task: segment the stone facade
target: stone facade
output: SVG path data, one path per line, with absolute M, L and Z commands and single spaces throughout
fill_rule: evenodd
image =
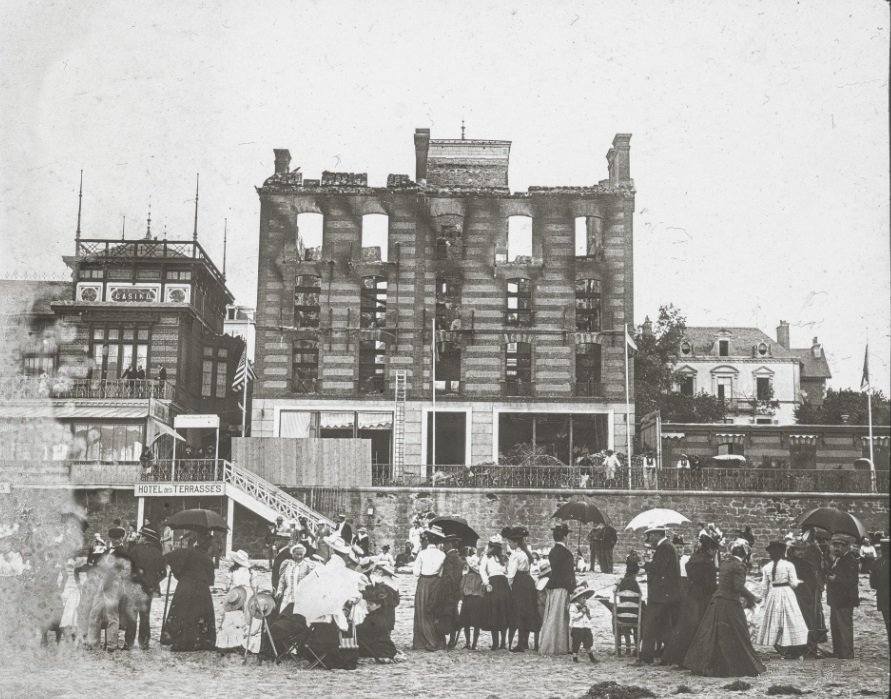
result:
M 420 130 L 416 135 L 416 177 L 389 176 L 389 188 L 368 188 L 358 176 L 309 180 L 289 168 L 288 151 L 276 150 L 276 173 L 258 189 L 261 204 L 256 329 L 257 381 L 253 388 L 252 431 L 253 436 L 316 436 L 330 413 L 393 413 L 396 374 L 404 371 L 406 382 L 405 419 L 394 418 L 390 442 L 382 438 L 376 461 L 423 470 L 432 449 L 426 419 L 432 407 L 434 318 L 437 350 L 458 358 L 447 369 L 437 364 L 437 412 L 464 412 L 468 422 L 463 434 L 444 433 L 439 442 L 463 440 L 464 448 L 450 451 L 448 463 L 477 463 L 497 460 L 504 446 L 498 436 L 498 415 L 601 415 L 604 434 L 596 447 L 624 449 L 626 431 L 623 342 L 624 324 L 633 322 L 632 219 L 635 195 L 628 165 L 628 135 L 619 135 L 610 154 L 610 179 L 586 188 L 534 187 L 516 194 L 507 189 L 508 141 L 434 140 Z M 595 321 L 585 328 L 577 319 L 577 283 L 591 279 L 598 295 Z M 364 218 L 371 214 L 387 215 L 386 255 L 363 243 Z M 517 256 L 509 243 L 509 218 L 531 218 L 531 243 L 526 254 Z M 377 343 L 380 371 L 369 391 L 363 371 L 362 343 Z M 580 345 L 596 346 L 597 370 L 580 382 L 576 355 Z M 309 247 L 301 228 L 301 214 L 323 215 L 322 238 Z M 526 378 L 514 382 L 509 348 L 531 348 Z M 305 412 L 310 432 L 284 432 L 281 413 Z M 305 297 L 306 278 L 315 283 L 313 320 L 307 323 L 294 300 Z M 381 281 L 376 317 L 368 318 L 369 278 Z M 590 230 L 584 254 L 577 254 L 577 219 L 584 219 Z M 318 361 L 308 374 L 295 361 L 308 346 Z M 527 300 L 508 299 L 517 289 L 517 280 L 526 280 Z M 447 303 L 442 299 L 444 284 L 452 291 Z M 564 443 L 562 461 L 570 460 L 569 450 Z M 404 429 L 404 448 L 396 434 Z

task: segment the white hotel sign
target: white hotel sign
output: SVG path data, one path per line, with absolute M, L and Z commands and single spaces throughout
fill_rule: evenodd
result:
M 205 496 L 225 496 L 225 484 L 217 482 L 183 482 L 181 483 L 139 483 L 134 486 L 134 497 L 145 497 Z

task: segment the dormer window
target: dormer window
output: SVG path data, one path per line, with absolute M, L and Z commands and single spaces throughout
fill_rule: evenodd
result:
M 719 356 L 725 357 L 729 356 L 729 340 L 718 340 L 718 352 Z
M 688 341 L 684 340 L 680 346 L 680 351 L 681 355 L 687 356 L 691 354 L 692 350 L 692 346 Z
M 757 349 L 758 355 L 763 357 L 767 355 L 768 351 L 768 347 L 765 342 L 762 342 L 758 345 Z

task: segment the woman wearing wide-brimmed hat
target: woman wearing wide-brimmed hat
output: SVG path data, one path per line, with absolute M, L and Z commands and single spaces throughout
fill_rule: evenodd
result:
M 434 606 L 442 568 L 446 555 L 437 546 L 439 538 L 435 532 L 425 531 L 421 536 L 422 547 L 413 564 L 413 571 L 418 580 L 416 588 L 413 635 L 413 649 L 434 651 L 445 649 L 445 637 L 436 628 Z
M 512 644 L 514 631 L 517 635 L 517 646 L 511 649 L 514 653 L 528 650 L 529 634 L 540 630 L 541 619 L 538 609 L 538 596 L 534 581 L 530 573 L 533 557 L 525 542 L 529 532 L 524 526 L 505 527 L 500 534 L 507 540 L 511 550 L 508 562 L 507 577 L 511 591 L 511 616 L 509 646 Z
M 552 528 L 552 535 L 555 543 L 548 555 L 551 571 L 546 588 L 546 598 L 540 634 L 539 654 L 547 655 L 567 655 L 570 650 L 569 611 L 569 596 L 576 586 L 573 555 L 564 543 L 570 529 L 566 523 L 559 523 Z
M 702 617 L 717 587 L 717 567 L 715 563 L 715 555 L 720 549 L 720 542 L 711 534 L 704 532 L 699 535 L 699 545 L 686 563 L 685 567 L 688 583 L 686 592 L 682 598 L 677 621 L 662 656 L 662 663 L 681 665 Z
M 507 649 L 507 631 L 510 625 L 511 608 L 510 603 L 510 589 L 507 577 L 507 559 L 503 552 L 503 538 L 499 535 L 494 535 L 489 540 L 485 556 L 480 560 L 480 575 L 485 592 L 483 599 L 483 618 L 482 629 L 490 631 L 492 635 L 492 650 Z
M 745 587 L 746 571 L 745 561 L 749 558 L 751 550 L 746 539 L 738 538 L 730 546 L 730 556 L 722 562 L 719 571 L 718 589 L 713 595 L 684 658 L 683 666 L 696 674 L 713 677 L 730 677 L 755 676 L 767 670 L 753 649 L 745 616 L 740 599 L 745 598 L 747 608 L 754 608 L 757 598 Z
M 808 629 L 802 614 L 794 591 L 800 583 L 793 564 L 785 558 L 787 547 L 786 541 L 771 541 L 766 548 L 771 560 L 762 569 L 762 586 L 761 593 L 764 600 L 764 614 L 755 642 L 761 646 L 773 646 L 783 658 L 797 658 L 806 652 L 808 637 Z
M 217 649 L 223 651 L 243 649 L 247 629 L 246 604 L 252 593 L 252 564 L 248 554 L 243 550 L 238 550 L 230 553 L 226 558 L 229 563 L 229 568 L 227 574 L 227 596 L 224 601 L 223 612 L 217 635 Z

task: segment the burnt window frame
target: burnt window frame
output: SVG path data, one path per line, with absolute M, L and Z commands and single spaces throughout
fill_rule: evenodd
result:
M 319 369 L 319 341 L 309 339 L 299 339 L 292 342 L 292 355 L 291 359 L 292 373 L 292 387 L 295 393 L 316 393 L 318 389 Z
M 361 279 L 360 292 L 359 323 L 361 329 L 383 329 L 386 325 L 388 282 L 386 277 L 381 275 L 369 275 Z M 369 287 L 369 280 L 372 281 Z
M 387 346 L 385 342 L 378 340 L 360 340 L 358 347 L 358 387 L 359 393 L 368 394 L 379 394 L 384 393 L 385 389 L 387 357 Z M 374 367 L 369 373 L 368 367 Z
M 528 327 L 533 325 L 534 320 L 532 291 L 533 287 L 532 280 L 524 277 L 515 277 L 507 280 L 505 290 L 505 325 L 513 327 Z M 516 308 L 511 308 L 512 300 L 516 304 Z M 512 289 L 512 284 L 517 289 Z
M 528 342 L 509 342 L 504 344 L 504 379 L 507 384 L 531 384 L 533 380 L 532 367 L 532 344 Z M 526 349 L 527 351 L 521 353 L 520 349 Z M 515 363 L 511 365 L 512 357 Z M 514 346 L 513 350 L 510 348 Z
M 320 327 L 321 312 L 320 297 L 322 288 L 320 275 L 310 274 L 297 275 L 294 293 L 294 321 L 295 327 L 303 329 L 311 329 Z M 316 304 L 307 303 L 307 296 L 316 295 Z M 310 285 L 306 284 L 306 280 L 316 280 L 318 284 Z
M 602 332 L 602 280 L 592 277 L 587 277 L 575 280 L 574 287 L 576 330 L 580 332 Z

